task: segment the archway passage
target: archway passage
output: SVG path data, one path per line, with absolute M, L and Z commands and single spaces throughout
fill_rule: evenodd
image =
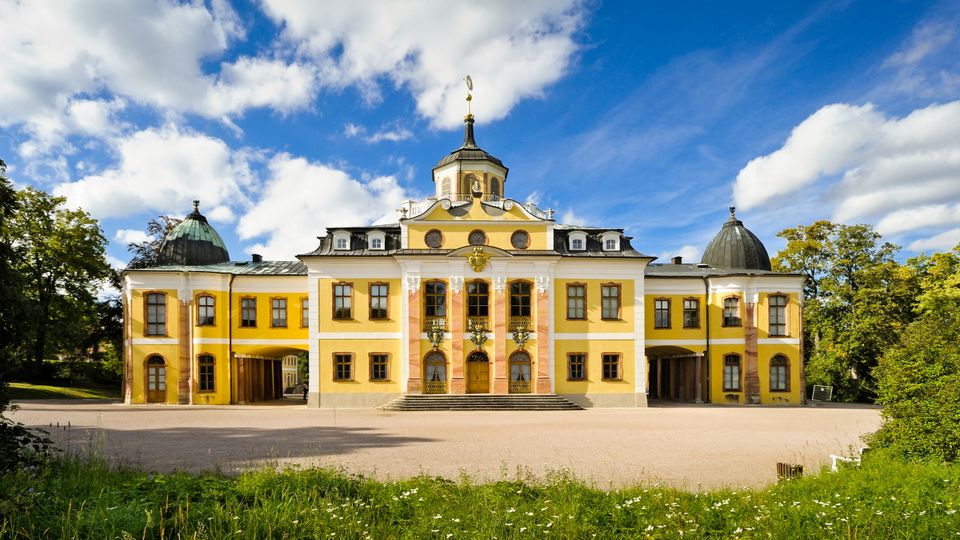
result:
M 524 351 L 517 351 L 511 354 L 509 362 L 510 370 L 509 392 L 512 394 L 519 393 L 531 393 L 532 386 L 531 379 L 531 357 Z
M 649 360 L 648 373 L 648 397 L 653 400 L 699 403 L 709 401 L 709 370 L 706 360 L 702 354 L 686 348 L 674 346 L 658 346 L 647 348 L 646 355 Z
M 472 351 L 467 358 L 467 393 L 487 393 L 490 391 L 489 386 L 489 359 L 486 353 L 479 351 Z
M 233 384 L 231 402 L 240 403 L 280 400 L 284 399 L 285 381 L 285 372 L 298 373 L 297 361 L 294 357 L 289 366 L 284 366 L 284 357 L 307 352 L 305 348 L 282 346 L 246 346 L 235 352 L 231 364 L 231 379 Z M 303 385 L 295 395 L 302 400 Z M 304 385 L 307 381 L 301 381 Z
M 149 403 L 162 403 L 166 402 L 166 364 L 164 359 L 156 354 L 148 358 L 146 362 L 147 391 L 146 400 Z

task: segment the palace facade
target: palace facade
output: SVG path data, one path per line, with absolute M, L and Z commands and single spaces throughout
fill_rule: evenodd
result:
M 734 208 L 698 263 L 653 264 L 654 258 L 637 251 L 623 229 L 572 226 L 556 222 L 553 212 L 508 198 L 508 170 L 501 160 L 476 146 L 473 115 L 466 116 L 464 142 L 433 167 L 434 197 L 404 203 L 393 225 L 329 228 L 314 251 L 298 255 L 296 261 L 231 261 L 223 241 L 199 211 L 199 205 L 164 239 L 157 266 L 123 272 L 125 391 L 126 403 L 231 404 L 281 398 L 284 390 L 282 358 L 302 351 L 309 354 L 309 407 L 378 407 L 406 394 L 556 394 L 585 407 L 643 407 L 652 399 L 724 404 L 803 404 L 801 307 L 802 275 L 772 272 L 764 244 L 735 217 Z

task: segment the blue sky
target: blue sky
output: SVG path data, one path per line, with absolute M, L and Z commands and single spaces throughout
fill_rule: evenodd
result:
M 478 143 L 510 166 L 506 195 L 556 210 L 561 222 L 625 228 L 639 250 L 662 258 L 679 254 L 696 261 L 735 203 L 740 217 L 774 252 L 782 245 L 775 232 L 819 219 L 870 224 L 910 253 L 950 249 L 960 241 L 960 2 L 578 2 L 574 0 L 513 2 L 196 2 L 0 2 L 0 48 L 5 74 L 0 80 L 0 154 L 17 186 L 32 185 L 57 193 L 101 219 L 114 265 L 127 261 L 126 242 L 141 239 L 148 220 L 160 214 L 182 216 L 196 197 L 237 260 L 256 252 L 281 260 L 312 249 L 327 227 L 368 224 L 391 216 L 401 201 L 432 194 L 431 166 L 461 142 L 465 74 L 473 76 Z

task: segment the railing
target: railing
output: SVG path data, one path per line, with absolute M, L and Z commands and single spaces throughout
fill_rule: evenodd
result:
M 509 383 L 509 393 L 516 394 L 531 393 L 532 385 L 531 381 L 523 381 L 511 380 Z
M 469 316 L 467 320 L 467 325 L 466 330 L 469 332 L 473 330 L 478 324 L 482 326 L 485 330 L 489 331 L 491 328 L 489 324 L 489 316 Z
M 517 328 L 521 327 L 526 329 L 532 332 L 533 330 L 531 326 L 531 317 L 527 316 L 510 316 L 509 321 L 509 332 L 515 332 Z
M 423 330 L 426 332 L 430 331 L 435 325 L 441 328 L 446 329 L 446 317 L 434 317 L 428 316 L 424 318 L 423 325 Z
M 423 383 L 423 394 L 447 394 L 447 381 L 427 381 Z

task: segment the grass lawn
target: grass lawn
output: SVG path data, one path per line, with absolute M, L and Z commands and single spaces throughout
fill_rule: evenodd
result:
M 86 385 L 81 387 L 77 386 L 71 387 L 44 385 L 37 385 L 19 382 L 10 382 L 9 387 L 9 396 L 11 400 L 54 399 L 96 399 L 119 398 L 120 394 L 119 385 L 115 386 Z
M 101 462 L 71 458 L 59 459 L 50 466 L 0 475 L 0 538 L 411 538 L 645 538 L 858 538 L 960 538 L 960 466 L 935 463 L 906 463 L 877 451 L 866 456 L 862 466 L 784 482 L 762 490 L 725 490 L 691 493 L 649 485 L 610 491 L 591 488 L 560 472 L 540 483 L 521 479 L 477 485 L 464 478 L 457 482 L 425 477 L 397 482 L 380 482 L 322 469 L 248 472 L 235 477 L 212 474 L 153 474 L 110 467 Z

